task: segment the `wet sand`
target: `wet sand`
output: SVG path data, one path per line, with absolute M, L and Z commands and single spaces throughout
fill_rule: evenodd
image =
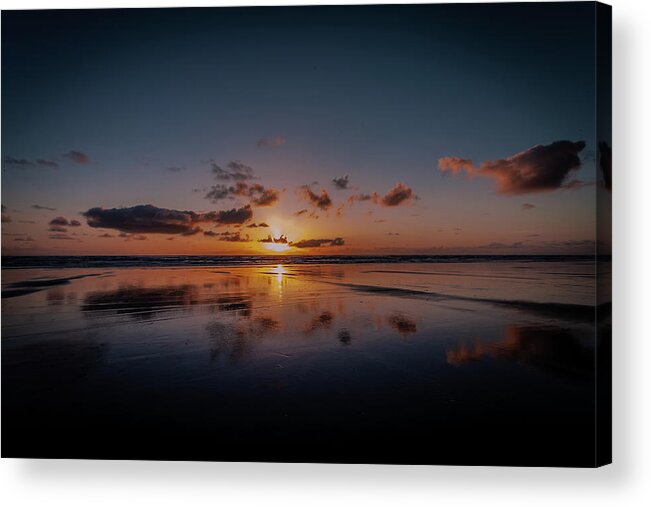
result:
M 169 268 L 17 269 L 3 270 L 2 305 L 2 456 L 135 459 L 281 461 L 590 466 L 594 463 L 594 379 L 595 289 L 593 262 L 520 262 L 435 263 Z

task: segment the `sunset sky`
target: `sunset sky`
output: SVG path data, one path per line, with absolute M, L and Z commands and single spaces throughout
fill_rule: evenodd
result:
M 595 196 L 603 178 L 596 168 L 595 123 L 594 4 L 545 4 L 397 7 L 190 9 L 2 12 L 2 254 L 303 254 L 592 253 L 595 240 Z

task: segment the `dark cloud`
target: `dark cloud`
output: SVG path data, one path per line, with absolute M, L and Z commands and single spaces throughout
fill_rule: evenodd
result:
M 394 207 L 410 201 L 418 199 L 411 188 L 402 183 L 398 183 L 392 188 L 386 194 L 382 196 L 374 192 L 371 194 L 360 193 L 351 195 L 348 200 L 349 203 L 371 201 L 378 205 L 388 207 Z
M 165 167 L 165 171 L 172 172 L 180 172 L 185 170 L 185 168 L 177 166 L 176 166 Z
M 33 209 L 39 210 L 56 211 L 56 208 L 49 207 L 45 206 L 43 206 L 36 204 L 34 204 L 30 206 Z
M 7 223 L 12 222 L 12 219 L 11 218 L 6 212 L 7 209 L 5 205 L 1 205 L 1 222 L 3 223 Z
M 400 233 L 394 232 L 388 232 L 387 235 L 392 236 L 400 236 Z
M 266 188 L 260 184 L 248 184 L 240 181 L 233 186 L 229 186 L 221 184 L 212 186 L 205 197 L 213 202 L 228 198 L 232 198 L 236 196 L 244 197 L 249 199 L 250 203 L 258 207 L 266 207 L 271 206 L 279 200 L 280 191 L 272 188 Z
M 606 142 L 602 141 L 603 142 L 599 142 L 599 166 L 603 174 L 605 187 L 610 191 L 612 187 L 612 149 L 610 145 Z
M 79 151 L 73 150 L 61 155 L 65 158 L 75 163 L 80 164 L 88 164 L 90 161 L 90 159 L 86 153 Z
M 344 245 L 344 238 L 339 237 L 332 239 L 311 239 L 303 240 L 296 242 L 290 242 L 289 245 L 293 247 L 300 248 L 313 248 L 333 246 L 340 246 Z
M 294 213 L 294 216 L 300 216 L 306 213 L 308 213 L 308 210 L 306 209 L 302 209 L 297 211 Z
M 217 212 L 214 221 L 220 224 L 227 225 L 243 224 L 252 218 L 253 213 L 249 204 L 240 208 L 234 208 L 230 210 L 226 210 Z
M 113 238 L 114 236 L 108 233 L 105 233 L 98 236 L 100 238 Z
M 33 165 L 33 162 L 29 160 L 25 159 L 18 159 L 10 156 L 6 156 L 2 159 L 5 164 L 19 166 L 29 166 Z
M 64 217 L 60 216 L 52 219 L 49 223 L 49 225 L 54 226 L 60 226 L 64 227 L 67 226 L 74 227 L 81 226 L 81 222 L 77 220 L 69 220 Z
M 444 157 L 439 160 L 439 169 L 444 172 L 450 172 L 455 174 L 463 170 L 470 176 L 478 175 L 493 178 L 497 183 L 497 192 L 506 195 L 514 195 L 550 191 L 563 188 L 577 188 L 586 185 L 578 180 L 567 181 L 569 175 L 581 167 L 581 161 L 578 154 L 585 148 L 585 141 L 573 142 L 564 140 L 545 145 L 538 145 L 507 158 L 484 162 L 477 168 L 468 160 L 455 157 Z
M 399 182 L 395 187 L 390 190 L 383 196 L 373 195 L 374 202 L 382 206 L 393 207 L 400 205 L 411 200 L 417 199 L 417 196 L 413 192 L 411 188 Z
M 58 240 L 68 240 L 81 241 L 79 238 L 74 236 L 75 235 L 70 235 L 63 233 L 56 233 L 48 236 L 49 239 Z
M 216 179 L 230 181 L 245 181 L 253 179 L 253 168 L 242 163 L 242 162 L 236 160 L 228 163 L 226 169 L 225 169 L 218 165 L 213 161 L 210 161 L 212 173 L 213 173 Z
M 42 159 L 38 159 L 37 158 L 36 163 L 41 166 L 53 168 L 58 168 L 59 164 L 57 162 L 50 160 Z
M 205 198 L 210 200 L 215 203 L 223 199 L 230 197 L 232 194 L 229 189 L 230 188 L 225 185 L 220 184 L 212 186 L 208 192 L 205 196 Z M 235 187 L 229 187 L 232 189 Z
M 356 201 L 360 202 L 369 201 L 373 199 L 373 196 L 370 194 L 358 193 L 360 194 L 354 194 L 349 197 L 348 202 L 351 204 L 355 202 Z
M 286 144 L 286 140 L 280 136 L 276 136 L 269 138 L 260 138 L 256 143 L 258 148 L 272 147 L 277 147 Z
M 257 241 L 264 243 L 274 243 L 287 244 L 289 243 L 286 236 L 284 235 L 279 236 L 281 237 L 275 238 L 269 234 L 266 238 Z
M 269 226 L 268 224 L 264 222 L 259 222 L 261 223 L 253 223 L 247 226 L 247 228 L 268 228 Z
M 266 207 L 271 206 L 279 200 L 279 191 L 272 188 L 266 188 L 262 185 L 258 184 L 248 186 L 250 187 L 246 190 L 247 196 L 251 198 L 251 203 L 259 207 Z
M 535 205 L 530 203 L 524 203 L 520 205 L 523 210 L 527 210 L 535 208 Z
M 50 225 L 57 225 L 64 226 L 68 224 L 68 220 L 66 218 L 62 217 L 56 217 L 49 222 Z
M 51 225 L 48 229 L 48 231 L 53 232 L 60 232 L 64 233 L 67 232 L 67 228 L 60 225 L 58 225 L 54 224 L 56 225 Z
M 223 225 L 242 224 L 249 220 L 253 216 L 250 206 L 215 212 L 203 213 L 198 213 L 191 211 L 183 211 L 161 208 L 148 204 L 125 208 L 116 208 L 106 209 L 99 207 L 92 208 L 82 214 L 90 227 L 112 229 L 118 230 L 125 233 L 196 234 L 198 224 L 210 222 Z
M 204 231 L 204 235 L 210 237 L 216 238 L 220 241 L 235 242 L 250 242 L 251 240 L 248 235 L 244 236 L 238 231 L 233 232 L 227 231 L 219 233 L 212 231 Z
M 325 189 L 321 189 L 321 193 L 317 194 L 307 185 L 303 185 L 299 190 L 302 196 L 309 202 L 314 206 L 326 212 L 332 205 L 332 201 Z
M 332 182 L 337 189 L 348 189 L 349 177 L 347 174 L 346 176 L 333 178 Z
M 136 240 L 143 241 L 149 239 L 145 236 L 140 234 L 132 234 L 124 232 L 119 233 L 116 237 L 124 238 L 126 242 L 127 241 Z

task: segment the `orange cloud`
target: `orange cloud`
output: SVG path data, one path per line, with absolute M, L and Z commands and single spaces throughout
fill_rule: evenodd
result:
M 563 188 L 579 188 L 588 184 L 575 179 L 568 182 L 568 176 L 581 167 L 581 161 L 578 154 L 585 148 L 585 141 L 572 142 L 563 140 L 554 142 L 548 145 L 537 145 L 507 158 L 484 162 L 476 169 L 471 160 L 454 157 L 443 157 L 438 161 L 440 171 L 456 174 L 464 170 L 471 176 L 477 174 L 494 179 L 497 183 L 497 193 L 507 195 L 513 195 L 551 191 Z

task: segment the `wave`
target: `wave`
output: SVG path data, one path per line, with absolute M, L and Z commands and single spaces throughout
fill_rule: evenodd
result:
M 43 268 L 77 268 L 182 267 L 223 266 L 258 266 L 282 264 L 287 265 L 346 264 L 437 263 L 518 262 L 578 262 L 595 263 L 595 255 L 578 255 L 574 256 L 560 255 L 405 255 L 375 256 L 294 256 L 290 255 L 276 256 L 258 255 L 254 256 L 2 256 L 2 269 Z

